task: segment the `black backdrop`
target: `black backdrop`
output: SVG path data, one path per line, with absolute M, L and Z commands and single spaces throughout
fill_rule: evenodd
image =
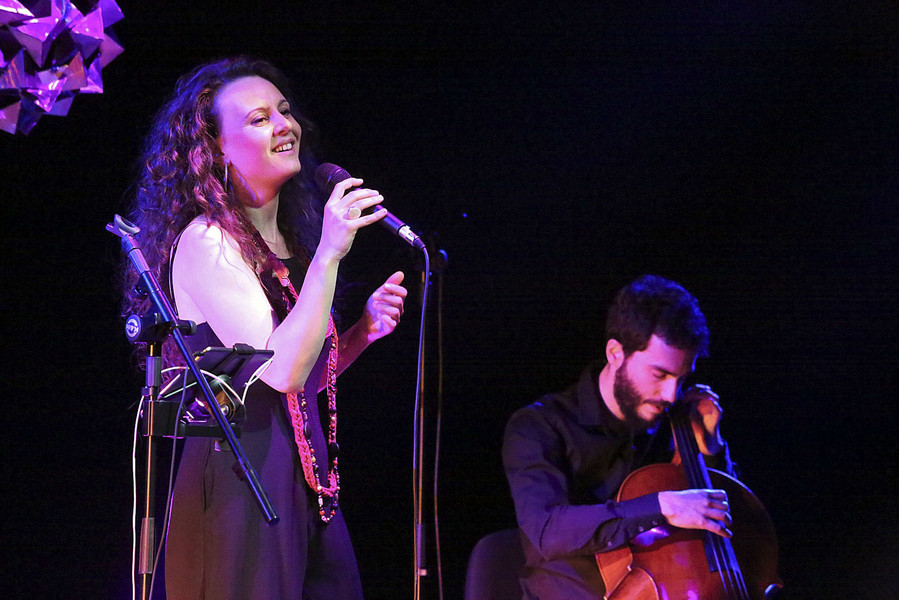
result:
M 130 434 L 141 378 L 130 366 L 113 279 L 119 245 L 103 226 L 129 197 L 141 137 L 178 75 L 208 59 L 244 52 L 270 59 L 291 75 L 304 110 L 324 131 L 320 159 L 340 164 L 386 194 L 386 204 L 450 257 L 443 279 L 445 378 L 439 500 L 447 598 L 461 598 L 467 554 L 479 536 L 514 523 L 498 455 L 502 427 L 511 410 L 569 383 L 602 348 L 602 313 L 614 289 L 648 271 L 678 280 L 699 297 L 713 329 L 712 356 L 700 365 L 697 379 L 712 384 L 726 404 L 725 431 L 747 482 L 768 506 L 780 534 L 782 576 L 798 598 L 888 598 L 899 563 L 896 529 L 896 453 L 897 207 L 897 9 L 894 3 L 704 2 L 685 8 L 565 0 L 540 7 L 402 3 L 355 7 L 345 3 L 257 1 L 238 6 L 201 0 L 192 2 L 120 2 L 126 18 L 114 28 L 126 51 L 104 70 L 105 93 L 77 98 L 68 118 L 45 117 L 29 136 L 0 136 L 0 198 L 3 206 L 4 440 L 5 597 L 127 597 L 130 554 Z M 416 258 L 381 229 L 362 232 L 342 270 L 351 282 L 350 308 L 397 267 L 405 271 L 413 291 L 401 330 L 371 349 L 341 381 L 342 497 L 370 599 L 411 597 L 411 432 L 419 294 Z M 436 318 L 428 324 L 429 440 L 434 437 Z

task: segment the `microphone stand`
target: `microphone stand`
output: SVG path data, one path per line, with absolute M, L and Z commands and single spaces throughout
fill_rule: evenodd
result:
M 421 318 L 419 335 L 418 378 L 414 410 L 413 443 L 413 493 L 414 529 L 413 600 L 421 600 L 421 577 L 427 575 L 423 517 L 424 491 L 422 466 L 424 450 L 424 408 L 423 404 L 424 386 L 424 350 L 428 293 L 430 278 L 430 258 L 426 247 L 422 244 L 421 248 L 424 265 L 422 276 Z
M 120 238 L 123 250 L 128 256 L 140 276 L 141 284 L 150 297 L 154 308 L 155 335 L 148 345 L 146 385 L 142 392 L 142 401 L 147 429 L 147 444 L 145 494 L 141 533 L 139 571 L 141 575 L 141 599 L 149 600 L 153 558 L 155 551 L 155 503 L 156 433 L 156 411 L 161 383 L 161 370 L 162 364 L 161 349 L 163 341 L 169 334 L 175 342 L 187 365 L 206 399 L 206 407 L 215 420 L 225 439 L 235 454 L 236 462 L 233 468 L 238 477 L 247 483 L 268 525 L 275 525 L 279 519 L 267 495 L 262 488 L 258 474 L 250 463 L 238 441 L 230 422 L 223 412 L 208 382 L 193 359 L 184 339 L 184 331 L 190 331 L 195 324 L 179 320 L 151 271 L 134 236 L 139 232 L 139 228 L 116 214 L 113 223 L 107 224 L 106 229 Z M 131 316 L 126 324 L 126 334 L 134 342 L 141 333 L 141 317 Z
M 386 213 L 379 222 L 411 246 L 422 251 L 424 263 L 422 278 L 422 296 L 418 354 L 417 382 L 414 411 L 413 440 L 413 532 L 413 600 L 420 600 L 421 590 L 421 577 L 427 575 L 423 514 L 423 471 L 421 466 L 424 456 L 424 348 L 430 269 L 430 259 L 426 245 L 411 228 L 380 205 L 377 205 L 364 212 L 370 214 L 381 210 Z M 316 169 L 315 176 L 316 183 L 325 194 L 330 194 L 337 183 L 345 180 L 351 176 L 345 169 L 331 163 L 323 163 Z
M 427 564 L 427 549 L 424 520 L 424 469 L 425 449 L 424 451 L 426 418 L 425 411 L 425 370 L 424 366 L 426 321 L 432 274 L 437 274 L 442 287 L 442 273 L 446 269 L 448 260 L 445 250 L 438 250 L 434 266 L 432 266 L 426 244 L 412 244 L 422 251 L 421 297 L 422 297 L 418 363 L 418 384 L 414 411 L 413 460 L 414 548 L 414 565 L 413 600 L 420 600 L 422 595 L 421 578 L 429 575 Z M 437 520 L 437 457 L 439 453 L 440 419 L 441 404 L 438 403 L 434 476 L 434 535 L 437 558 L 438 590 L 441 600 L 443 596 L 442 567 L 440 553 L 440 541 Z M 442 370 L 438 375 L 438 400 L 442 390 Z M 438 337 L 438 353 L 441 357 L 442 365 L 442 338 Z

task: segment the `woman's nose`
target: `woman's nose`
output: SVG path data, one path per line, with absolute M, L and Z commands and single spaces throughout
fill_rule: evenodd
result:
M 276 133 L 284 133 L 290 130 L 292 126 L 291 120 L 286 116 L 278 112 L 276 117 L 274 117 L 273 121 Z

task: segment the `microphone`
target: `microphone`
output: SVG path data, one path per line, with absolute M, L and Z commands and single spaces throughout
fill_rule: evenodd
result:
M 385 211 L 386 215 L 378 222 L 412 246 L 424 250 L 426 245 L 412 229 L 382 206 L 376 205 L 370 209 L 370 213 L 378 211 Z M 330 194 L 336 184 L 352 176 L 342 167 L 329 163 L 323 163 L 316 169 L 315 180 L 320 189 L 326 194 Z

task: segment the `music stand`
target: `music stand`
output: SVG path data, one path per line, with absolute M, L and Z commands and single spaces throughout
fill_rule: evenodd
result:
M 224 432 L 214 418 L 208 401 L 196 382 L 193 371 L 185 370 L 166 384 L 160 392 L 157 407 L 157 419 L 154 431 L 148 431 L 147 421 L 144 421 L 143 435 L 158 435 L 166 437 L 209 437 L 224 438 Z M 273 356 L 274 351 L 266 349 L 258 350 L 246 344 L 237 343 L 233 348 L 221 347 L 208 347 L 195 354 L 195 362 L 200 371 L 210 374 L 207 379 L 222 412 L 229 421 L 236 436 L 240 438 L 240 423 L 245 416 L 245 409 L 240 399 L 234 400 L 224 388 L 236 380 L 241 388 L 245 386 L 248 379 L 267 361 Z

